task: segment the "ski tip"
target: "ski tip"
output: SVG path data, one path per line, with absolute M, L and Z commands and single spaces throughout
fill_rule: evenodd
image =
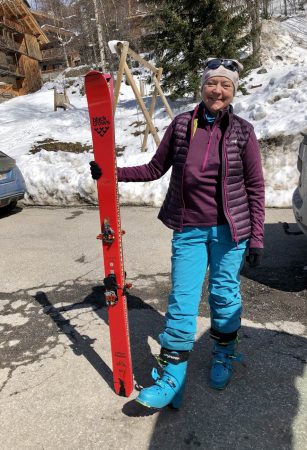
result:
M 93 70 L 89 71 L 85 76 L 85 80 L 86 79 L 94 77 L 98 78 L 102 76 L 103 78 L 103 73 L 97 70 Z

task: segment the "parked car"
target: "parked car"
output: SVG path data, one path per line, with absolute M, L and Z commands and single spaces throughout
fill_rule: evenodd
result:
M 298 187 L 294 191 L 292 199 L 292 203 L 294 215 L 297 223 L 302 232 L 307 235 L 307 134 L 302 133 L 303 139 L 300 144 L 297 164 L 297 168 L 300 174 L 299 177 Z
M 17 206 L 17 201 L 23 198 L 25 193 L 26 187 L 24 179 L 14 159 L 4 153 L 0 151 L 0 212 L 13 210 Z

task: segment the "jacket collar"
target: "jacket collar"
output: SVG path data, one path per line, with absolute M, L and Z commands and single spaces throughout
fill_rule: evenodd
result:
M 214 123 L 220 124 L 221 122 L 225 120 L 226 124 L 228 124 L 232 121 L 233 111 L 233 107 L 231 104 L 226 108 L 218 112 L 216 121 Z M 191 128 L 193 131 L 194 125 L 194 120 L 198 117 L 198 121 L 203 120 L 207 121 L 204 117 L 205 103 L 202 101 L 195 107 L 192 113 L 192 121 Z
M 206 107 L 205 106 L 203 101 L 197 105 L 196 106 L 192 112 L 192 120 L 194 120 L 198 113 L 198 111 L 204 111 L 202 110 Z M 233 115 L 233 106 L 230 104 L 227 108 L 221 111 L 219 111 L 218 116 L 222 117 L 226 114 L 231 115 Z

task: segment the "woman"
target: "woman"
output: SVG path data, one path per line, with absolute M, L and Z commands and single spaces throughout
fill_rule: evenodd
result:
M 150 181 L 160 178 L 172 167 L 172 171 L 169 188 L 158 217 L 165 225 L 174 230 L 172 245 L 172 288 L 169 297 L 165 328 L 160 335 L 161 350 L 159 361 L 164 371 L 160 378 L 155 368 L 152 374 L 155 382 L 152 386 L 142 389 L 136 400 L 145 406 L 159 409 L 169 405 L 178 408 L 182 402 L 188 359 L 194 344 L 198 311 L 205 274 L 209 267 L 209 301 L 211 316 L 210 335 L 213 339 L 212 364 L 210 374 L 210 386 L 217 389 L 223 389 L 231 379 L 233 361 L 238 360 L 236 349 L 241 319 L 240 271 L 247 251 L 249 264 L 254 267 L 260 263 L 263 250 L 264 206 L 264 184 L 259 147 L 252 125 L 234 114 L 231 104 L 239 84 L 239 73 L 243 67 L 237 60 L 210 58 L 206 60 L 201 83 L 202 102 L 192 111 L 178 115 L 169 126 L 155 154 L 149 163 L 141 166 L 118 168 L 118 179 L 123 182 Z M 98 179 L 102 170 L 91 162 L 92 177 Z

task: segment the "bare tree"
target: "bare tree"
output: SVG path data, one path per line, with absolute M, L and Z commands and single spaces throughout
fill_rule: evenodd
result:
M 268 8 L 271 0 L 225 0 L 233 14 L 240 7 L 244 6 L 248 8 L 248 11 L 250 19 L 250 23 L 251 31 L 250 31 L 252 43 L 252 49 L 253 65 L 257 66 L 261 65 L 260 57 L 260 53 L 261 41 L 260 42 L 261 34 L 261 27 L 262 29 L 261 20 L 263 15 L 260 14 L 260 8 Z
M 103 31 L 101 22 L 101 18 L 99 12 L 98 0 L 93 0 L 94 10 L 96 22 L 98 38 L 99 47 L 100 55 L 100 60 L 102 71 L 105 72 L 106 70 L 106 62 L 104 46 L 104 42 Z
M 88 64 L 93 64 L 97 66 L 99 62 L 99 49 L 97 43 L 97 33 L 96 26 L 93 27 L 93 23 L 97 24 L 94 18 L 94 8 L 91 2 L 86 5 L 85 2 L 74 2 L 75 26 L 78 31 L 78 45 L 82 60 Z
M 304 10 L 304 6 L 306 2 L 307 1 L 301 0 L 283 0 L 283 10 L 281 11 L 286 17 L 290 14 L 298 14 L 296 13 L 300 10 Z
M 260 42 L 261 32 L 261 28 L 260 7 L 259 0 L 247 0 L 250 9 L 251 25 L 252 50 L 254 62 L 256 66 L 261 65 L 260 56 L 261 40 Z
M 262 18 L 267 19 L 269 19 L 271 15 L 270 9 L 271 3 L 272 5 L 272 0 L 262 0 L 262 15 L 261 13 Z

